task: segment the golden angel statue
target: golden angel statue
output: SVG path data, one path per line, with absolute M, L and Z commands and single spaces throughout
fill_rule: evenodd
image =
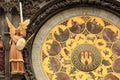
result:
M 30 22 L 30 20 L 29 19 L 24 21 L 24 22 L 19 23 L 19 27 L 17 28 L 14 27 L 8 18 L 7 16 L 6 19 L 8 26 L 10 30 L 10 35 L 11 39 L 10 42 L 11 46 L 10 51 L 10 59 L 9 59 L 11 67 L 11 74 L 21 74 L 25 73 L 24 68 L 24 61 L 22 55 L 22 51 L 25 46 L 26 42 L 26 40 L 24 39 L 26 36 L 26 31 L 27 27 Z

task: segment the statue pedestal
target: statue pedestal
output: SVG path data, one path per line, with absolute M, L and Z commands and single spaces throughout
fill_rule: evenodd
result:
M 11 80 L 23 80 L 24 76 L 24 74 L 13 74 L 15 75 L 11 75 Z

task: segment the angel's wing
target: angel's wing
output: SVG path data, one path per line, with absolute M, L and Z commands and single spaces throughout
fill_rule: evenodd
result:
M 15 33 L 15 28 L 12 24 L 8 18 L 9 17 L 6 17 L 6 21 L 10 30 L 10 36 L 12 37 Z
M 31 19 L 28 19 L 23 22 L 19 23 L 19 25 L 18 29 L 22 29 L 20 28 L 24 29 L 27 29 L 28 24 L 29 26 L 30 20 Z

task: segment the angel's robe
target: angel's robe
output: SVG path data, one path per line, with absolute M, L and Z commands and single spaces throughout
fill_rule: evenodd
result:
M 17 50 L 16 44 L 21 37 L 23 38 L 26 37 L 26 31 L 27 27 L 30 22 L 30 20 L 29 19 L 24 21 L 24 22 L 19 23 L 19 27 L 17 28 L 13 27 L 15 26 L 13 25 L 12 24 L 8 18 L 9 17 L 6 17 L 6 21 L 10 30 L 11 43 L 10 54 L 10 61 L 9 59 L 11 66 L 11 73 L 13 74 L 20 73 L 20 74 L 24 73 L 24 61 L 22 55 L 22 51 L 18 49 Z
M 17 41 L 21 38 L 21 36 L 15 35 L 12 37 L 11 38 L 11 42 L 10 55 L 11 71 L 11 73 L 14 74 L 18 73 L 23 74 L 24 72 L 24 61 L 22 55 L 22 51 L 17 49 L 16 46 Z

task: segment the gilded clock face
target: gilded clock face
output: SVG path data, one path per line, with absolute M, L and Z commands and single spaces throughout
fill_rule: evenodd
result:
M 43 43 L 41 52 L 42 56 L 42 63 L 41 61 L 44 70 L 48 78 L 48 80 L 119 80 L 120 78 L 120 32 L 119 28 L 110 22 L 102 18 L 94 16 L 76 16 L 62 21 L 54 26 L 53 27 L 50 31 L 46 37 L 46 38 Z

